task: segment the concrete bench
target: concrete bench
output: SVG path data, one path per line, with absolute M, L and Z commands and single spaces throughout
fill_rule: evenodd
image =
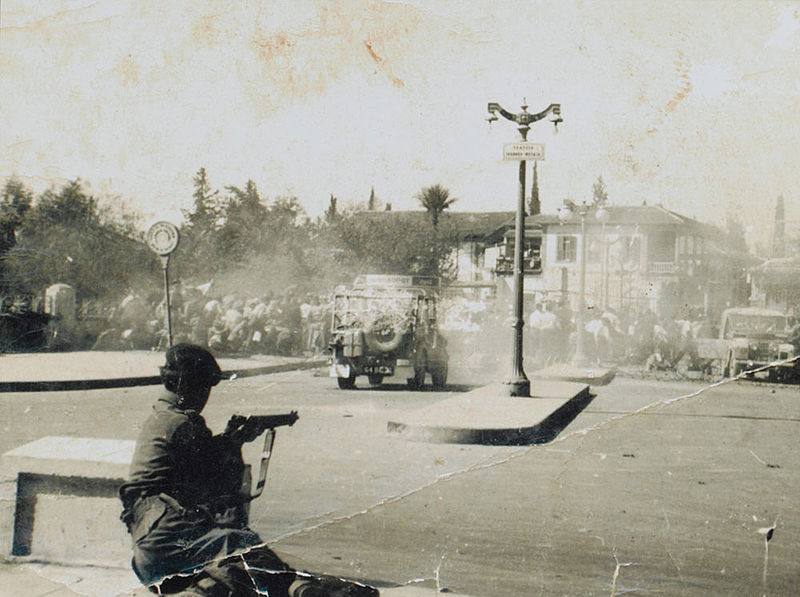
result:
M 44 437 L 5 453 L 0 468 L 0 543 L 4 554 L 56 563 L 84 564 L 129 567 L 131 554 L 130 538 L 120 518 L 121 504 L 116 492 L 127 476 L 135 445 L 133 441 L 71 437 Z

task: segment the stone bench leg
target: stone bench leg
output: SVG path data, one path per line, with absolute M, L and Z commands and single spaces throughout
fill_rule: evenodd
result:
M 116 498 L 119 486 L 123 483 L 122 479 L 70 477 L 29 473 L 18 473 L 17 483 L 11 555 L 22 556 L 30 556 L 31 552 L 37 503 L 40 495 L 105 498 Z M 52 533 L 58 533 L 58 529 L 40 528 L 36 531 L 46 538 Z M 79 544 L 88 538 L 74 537 Z M 45 524 L 53 522 L 47 520 Z

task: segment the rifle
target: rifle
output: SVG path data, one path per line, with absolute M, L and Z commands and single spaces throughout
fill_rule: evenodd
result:
M 232 415 L 228 423 L 229 428 L 245 426 L 253 430 L 256 437 L 268 429 L 273 429 L 282 426 L 292 426 L 298 419 L 297 411 L 291 411 L 290 413 L 273 415 L 255 415 L 245 416 L 236 414 Z
M 233 415 L 227 425 L 237 427 L 243 425 L 252 426 L 256 437 L 266 431 L 265 440 L 262 450 L 259 474 L 256 486 L 256 491 L 248 497 L 250 501 L 260 496 L 263 492 L 277 426 L 291 426 L 299 419 L 297 411 L 291 411 L 290 413 L 274 415 L 253 415 L 249 416 Z

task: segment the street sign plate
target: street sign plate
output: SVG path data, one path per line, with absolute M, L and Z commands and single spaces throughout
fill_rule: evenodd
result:
M 161 221 L 152 225 L 148 231 L 147 236 L 147 242 L 149 247 L 157 254 L 161 256 L 166 256 L 172 253 L 177 247 L 179 239 L 179 235 L 177 227 L 170 222 Z
M 520 143 L 506 143 L 503 147 L 503 160 L 510 161 L 545 160 L 545 145 L 540 143 L 534 143 L 522 142 Z

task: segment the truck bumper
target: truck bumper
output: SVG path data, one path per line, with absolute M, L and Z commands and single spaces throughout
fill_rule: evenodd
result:
M 403 380 L 403 381 L 414 376 L 414 369 L 409 360 L 405 359 L 397 359 L 396 361 L 386 360 L 375 360 L 369 359 L 353 362 L 348 359 L 338 360 L 334 360 L 330 363 L 329 372 L 329 377 L 338 378 L 347 378 L 353 375 L 380 375 L 386 377 L 394 377 Z
M 351 374 L 351 366 L 347 363 L 337 363 L 335 362 L 331 364 L 329 371 L 329 376 L 336 378 L 349 378 Z

